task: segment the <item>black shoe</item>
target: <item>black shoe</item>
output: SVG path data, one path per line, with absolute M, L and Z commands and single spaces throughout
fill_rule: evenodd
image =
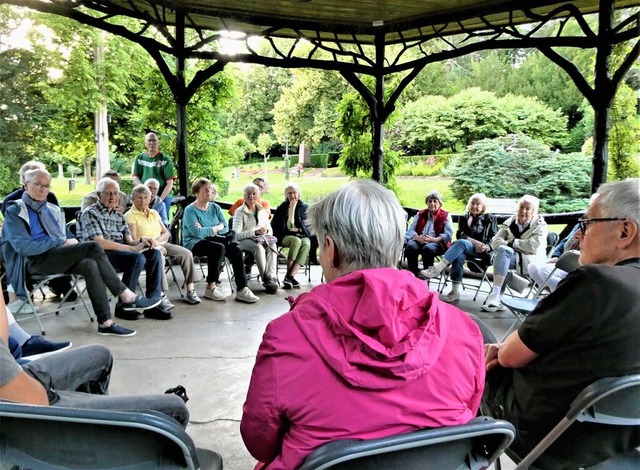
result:
M 283 287 L 285 290 L 289 290 L 293 288 L 293 286 L 292 279 L 285 277 L 285 279 L 283 281 Z
M 78 299 L 78 295 L 76 291 L 74 290 L 69 293 L 69 294 L 65 300 L 65 302 L 73 302 L 77 300 Z M 50 292 L 52 292 L 53 293 L 55 297 L 64 297 L 65 293 L 61 293 L 56 291 L 49 288 Z
M 141 312 L 137 311 L 127 311 L 123 309 L 121 305 L 116 305 L 114 313 L 115 317 L 126 320 L 134 321 L 145 317 Z
M 170 311 L 164 311 L 157 307 L 144 311 L 144 317 L 148 319 L 163 320 L 169 320 L 173 318 L 173 313 Z
M 291 278 L 290 281 L 294 289 L 299 289 L 301 288 L 300 284 L 295 278 Z
M 22 356 L 30 360 L 67 349 L 72 346 L 72 342 L 55 342 L 49 341 L 40 336 L 31 336 L 22 346 Z

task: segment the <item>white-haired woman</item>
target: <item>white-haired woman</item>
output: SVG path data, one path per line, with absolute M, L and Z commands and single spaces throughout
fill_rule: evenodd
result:
M 496 219 L 494 215 L 487 212 L 487 196 L 482 193 L 476 193 L 469 198 L 465 213 L 460 219 L 458 224 L 457 239 L 446 252 L 440 261 L 433 266 L 421 272 L 424 277 L 431 278 L 438 277 L 447 266 L 451 265 L 450 278 L 452 282 L 452 290 L 446 295 L 440 298 L 449 303 L 458 302 L 460 298 L 460 286 L 462 281 L 464 261 L 468 258 L 475 258 L 481 265 L 489 266 L 492 251 L 489 244 L 498 231 Z
M 266 292 L 272 294 L 277 292 L 279 285 L 276 279 L 277 259 L 277 249 L 269 219 L 270 213 L 259 203 L 260 195 L 260 190 L 257 185 L 250 183 L 244 187 L 244 202 L 235 212 L 233 218 L 233 228 L 236 233 L 236 237 L 241 249 L 252 254 L 256 262 Z
M 404 211 L 393 193 L 373 181 L 359 180 L 348 183 L 310 208 L 308 212 L 312 230 L 318 237 L 321 263 L 326 282 L 293 300 L 290 311 L 274 320 L 267 326 L 257 357 L 244 407 L 240 431 L 249 452 L 267 468 L 297 468 L 315 448 L 331 440 L 383 437 L 422 428 L 465 423 L 476 415 L 483 390 L 485 373 L 482 335 L 477 326 L 464 312 L 443 302 L 410 272 L 397 270 L 396 265 L 402 250 L 405 227 Z
M 148 187 L 150 191 L 150 196 L 149 207 L 152 209 L 157 211 L 163 224 L 167 227 L 169 226 L 169 221 L 166 206 L 164 201 L 158 196 L 160 185 L 159 180 L 152 178 L 148 178 L 143 184 Z
M 300 188 L 295 183 L 289 183 L 285 186 L 284 193 L 285 199 L 276 210 L 271 225 L 280 245 L 289 248 L 287 259 L 287 272 L 283 282 L 283 289 L 300 288 L 300 283 L 294 278 L 300 267 L 306 264 L 310 251 L 311 243 L 310 239 L 311 235 L 306 220 L 306 215 L 308 207 L 300 198 L 301 194 Z
M 145 185 L 136 185 L 132 190 L 131 199 L 134 206 L 124 214 L 133 239 L 148 239 L 150 247 L 157 248 L 166 256 L 172 256 L 180 265 L 183 272 L 187 291 L 186 302 L 193 305 L 202 302 L 195 291 L 196 269 L 192 252 L 181 246 L 169 243 L 170 233 L 162 221 L 158 212 L 150 207 L 151 195 L 151 189 Z M 167 310 L 174 307 L 163 293 L 161 308 Z M 166 273 L 163 272 L 162 281 L 162 292 L 168 292 L 168 285 L 166 279 Z M 160 204 L 164 209 L 164 202 Z
M 521 275 L 526 275 L 528 266 L 532 261 L 544 259 L 546 255 L 546 243 L 548 228 L 544 218 L 538 214 L 540 200 L 532 195 L 525 195 L 518 200 L 516 213 L 500 225 L 499 231 L 491 241 L 490 246 L 495 252 L 493 259 L 493 267 L 494 271 L 492 292 L 481 309 L 485 311 L 494 312 L 505 308 L 501 302 L 501 295 L 505 279 L 509 269 L 514 269 Z

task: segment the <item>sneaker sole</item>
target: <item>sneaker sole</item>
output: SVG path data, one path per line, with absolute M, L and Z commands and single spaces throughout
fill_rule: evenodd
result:
M 32 355 L 28 356 L 23 356 L 22 358 L 30 361 L 33 360 L 44 357 L 52 355 L 65 350 L 70 349 L 73 345 L 71 342 L 68 346 L 58 349 L 54 351 L 50 351 L 42 353 Z
M 196 305 L 201 303 L 200 299 L 199 301 L 192 301 L 185 299 L 184 298 L 184 302 L 191 305 Z
M 216 298 L 210 297 L 205 295 L 204 298 L 210 300 L 215 301 L 222 302 L 226 301 L 226 297 L 220 298 Z
M 480 307 L 482 311 L 490 312 L 503 311 L 505 310 L 505 307 L 501 305 L 499 306 L 488 306 L 484 305 Z
M 147 306 L 133 306 L 135 305 L 123 306 L 122 309 L 124 311 L 143 311 L 151 309 L 156 307 L 161 303 L 161 299 L 159 299 L 155 302 Z
M 254 299 L 256 300 L 250 299 L 252 300 L 246 299 L 241 299 L 236 297 L 236 299 L 235 300 L 239 302 L 251 304 L 255 303 L 259 301 L 259 298 Z
M 446 303 L 452 304 L 453 303 L 457 303 L 461 300 L 459 298 L 455 299 L 451 299 L 441 298 L 440 300 Z
M 132 333 L 124 334 L 119 334 L 108 332 L 104 332 L 98 331 L 98 333 L 97 334 L 101 336 L 107 336 L 126 337 L 130 337 L 136 335 L 137 331 L 133 331 Z

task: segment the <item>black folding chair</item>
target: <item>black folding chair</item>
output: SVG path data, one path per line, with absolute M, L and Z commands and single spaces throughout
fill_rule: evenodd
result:
M 555 441 L 576 421 L 595 423 L 605 426 L 609 425 L 630 426 L 640 426 L 640 374 L 600 379 L 585 388 L 574 400 L 565 416 L 540 442 L 537 446 L 521 459 L 509 451 L 509 456 L 516 461 L 520 460 L 515 470 L 523 470 L 529 468 L 544 452 Z M 594 466 L 586 467 L 595 470 L 628 470 L 640 468 L 640 452 L 637 448 L 625 453 L 617 455 Z
M 191 469 L 222 469 L 222 458 L 215 452 L 196 448 L 191 438 L 175 420 L 168 416 L 155 411 L 131 412 L 36 406 L 5 402 L 0 402 L 0 466 L 7 464 L 32 469 Z
M 468 424 L 430 429 L 425 429 L 405 434 L 370 440 L 340 440 L 329 443 L 315 450 L 305 461 L 299 470 L 321 470 L 325 469 L 342 470 L 359 470 L 380 469 L 390 470 L 469 469 L 478 470 L 488 468 L 510 444 L 515 436 L 515 429 L 509 422 L 486 417 L 472 419 Z

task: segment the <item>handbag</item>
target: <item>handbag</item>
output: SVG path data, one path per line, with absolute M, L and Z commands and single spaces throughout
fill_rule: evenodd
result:
M 518 293 L 522 293 L 530 284 L 530 280 L 518 274 L 513 270 L 509 270 L 506 277 L 505 282 L 507 286 Z
M 277 242 L 277 238 L 272 235 L 265 234 L 261 235 L 258 235 L 252 238 L 257 243 L 265 245 L 276 244 Z

